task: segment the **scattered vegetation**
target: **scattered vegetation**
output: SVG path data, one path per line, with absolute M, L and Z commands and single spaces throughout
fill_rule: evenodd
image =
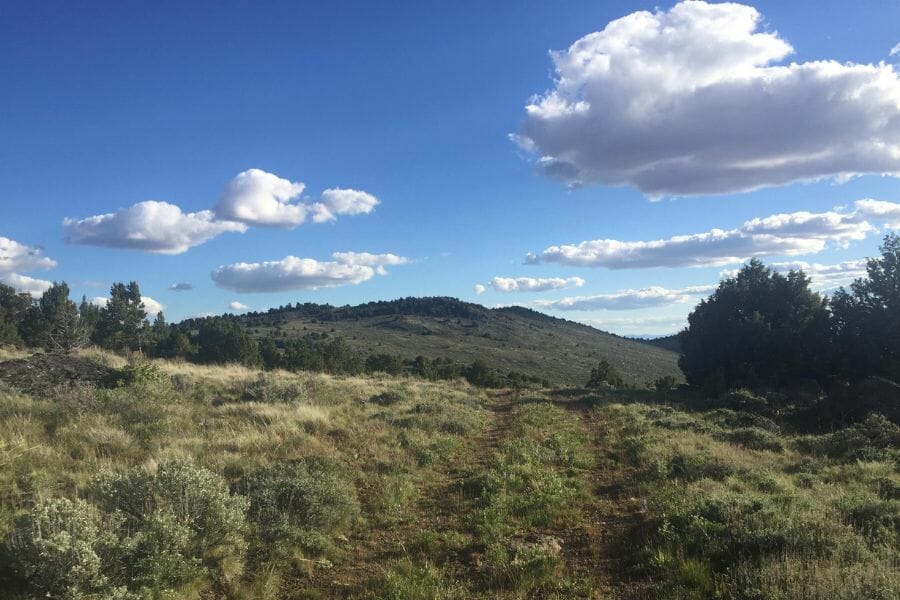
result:
M 629 591 L 636 597 L 683 598 L 895 598 L 900 592 L 900 574 L 897 570 L 900 512 L 897 442 L 900 429 L 880 416 L 831 434 L 798 436 L 772 430 L 772 424 L 746 427 L 744 414 L 726 410 L 692 412 L 661 406 L 612 404 L 596 409 L 594 418 L 606 438 L 606 462 L 629 465 L 625 494 L 642 499 L 643 507 L 627 539 L 630 546 Z

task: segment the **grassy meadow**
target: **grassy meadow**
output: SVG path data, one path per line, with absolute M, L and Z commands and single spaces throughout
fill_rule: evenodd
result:
M 131 362 L 101 351 L 83 351 L 80 356 L 109 368 L 112 376 L 98 384 L 62 385 L 24 393 L 14 384 L 0 382 L 0 589 L 4 598 L 247 599 L 336 598 L 896 598 L 900 593 L 898 427 L 875 417 L 846 429 L 817 435 L 794 433 L 775 420 L 731 409 L 690 410 L 671 392 L 559 389 L 482 390 L 462 382 L 435 382 L 403 377 L 350 377 L 206 366 L 160 360 Z M 5 350 L 0 360 L 20 358 L 25 354 Z

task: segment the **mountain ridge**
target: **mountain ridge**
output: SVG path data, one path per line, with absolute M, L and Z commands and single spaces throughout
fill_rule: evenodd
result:
M 303 303 L 289 304 L 267 310 L 225 315 L 239 324 L 255 339 L 272 337 L 277 341 L 310 335 L 341 337 L 363 355 L 392 354 L 411 359 L 421 355 L 431 358 L 448 358 L 466 365 L 479 358 L 502 372 L 516 371 L 544 379 L 556 384 L 581 385 L 587 380 L 591 368 L 603 359 L 610 361 L 630 384 L 640 386 L 666 374 L 681 379 L 676 352 L 520 306 L 492 308 L 446 296 L 408 297 L 335 307 L 328 304 Z M 203 318 L 185 320 L 181 323 L 191 328 L 198 328 Z

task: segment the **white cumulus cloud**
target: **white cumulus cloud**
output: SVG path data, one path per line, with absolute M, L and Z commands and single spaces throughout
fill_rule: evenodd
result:
M 889 222 L 900 217 L 900 204 L 874 200 L 863 200 L 856 202 L 852 210 L 834 210 L 821 213 L 799 212 L 773 215 L 747 221 L 737 228 L 728 230 L 714 229 L 705 232 L 647 241 L 624 241 L 612 239 L 589 240 L 575 244 L 550 246 L 539 254 L 528 254 L 525 260 L 526 264 L 549 263 L 613 269 L 686 266 L 705 267 L 740 263 L 749 258 L 765 256 L 793 256 L 818 253 L 831 245 L 845 246 L 852 241 L 861 240 L 876 229 L 867 219 Z
M 615 310 L 629 310 L 664 306 L 694 301 L 697 296 L 705 295 L 713 292 L 716 286 L 695 286 L 678 289 L 669 289 L 657 286 L 638 289 L 629 289 L 609 294 L 567 297 L 559 300 L 538 300 L 535 305 L 542 308 L 570 311 Z
M 238 292 L 274 292 L 301 289 L 316 289 L 363 283 L 377 275 L 386 275 L 385 266 L 407 264 L 407 258 L 391 254 L 377 254 L 346 252 L 332 254 L 333 261 L 321 261 L 314 259 L 288 256 L 280 260 L 255 263 L 237 263 L 220 266 L 211 273 L 212 279 L 218 286 Z
M 892 47 L 889 53 L 889 57 L 890 56 L 900 55 L 900 42 Z
M 481 284 L 475 284 L 473 288 L 474 292 L 478 295 L 479 295 L 483 294 L 486 290 L 487 289 L 485 285 Z
M 863 199 L 855 203 L 857 214 L 874 219 L 884 220 L 889 228 L 900 228 L 900 203 L 896 203 L 872 199 Z
M 242 223 L 218 220 L 212 212 L 208 210 L 185 214 L 180 207 L 166 202 L 149 200 L 110 213 L 79 219 L 66 218 L 64 222 L 68 242 L 112 248 L 132 249 L 167 255 L 180 254 L 225 232 L 244 232 L 248 227 Z
M 380 202 L 376 197 L 366 192 L 352 189 L 331 188 L 324 191 L 321 196 L 321 201 L 312 206 L 313 219 L 316 223 L 335 220 L 337 215 L 355 215 L 371 213 Z
M 305 185 L 299 182 L 293 182 L 260 169 L 250 169 L 235 176 L 226 186 L 215 209 L 216 214 L 222 219 L 242 222 L 248 225 L 293 228 L 301 224 L 309 217 L 316 223 L 336 220 L 338 215 L 355 215 L 371 213 L 380 202 L 374 195 L 360 190 L 335 188 L 326 189 L 318 202 L 310 204 L 301 198 Z
M 22 244 L 14 240 L 0 236 L 0 273 L 10 273 L 16 271 L 26 271 L 38 269 L 52 269 L 57 265 L 56 261 L 44 256 L 41 248 Z
M 559 278 L 541 278 L 521 277 L 517 278 L 499 277 L 493 277 L 490 282 L 490 286 L 496 291 L 505 293 L 522 292 L 536 292 L 562 289 L 575 288 L 584 286 L 585 280 L 579 277 Z
M 650 197 L 730 193 L 821 178 L 841 180 L 864 173 L 900 175 L 900 79 L 892 64 L 855 64 L 826 60 L 798 63 L 784 63 L 794 48 L 776 32 L 759 29 L 763 17 L 755 8 L 735 3 L 712 4 L 687 0 L 668 10 L 635 12 L 607 24 L 605 28 L 576 40 L 567 50 L 551 53 L 557 75 L 552 90 L 531 100 L 515 142 L 539 158 L 538 163 L 546 173 L 571 185 L 597 184 L 634 186 Z
M 236 311 L 242 311 L 247 310 L 251 307 L 238 301 L 233 301 L 229 303 L 229 309 Z
M 242 222 L 251 225 L 291 228 L 297 226 L 305 221 L 309 207 L 298 201 L 305 187 L 303 183 L 293 182 L 262 170 L 253 168 L 240 173 L 227 184 L 215 209 L 216 214 L 222 219 Z
M 27 293 L 33 297 L 38 298 L 53 285 L 53 282 L 34 278 L 14 273 L 10 273 L 5 275 L 0 276 L 0 281 L 16 289 L 17 291 Z

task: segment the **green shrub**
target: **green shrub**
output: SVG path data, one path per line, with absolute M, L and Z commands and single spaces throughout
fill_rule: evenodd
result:
M 869 497 L 852 497 L 843 499 L 839 505 L 844 517 L 844 521 L 855 528 L 872 544 L 881 544 L 887 547 L 896 547 L 900 537 L 900 505 L 895 501 Z
M 380 406 L 388 406 L 396 404 L 403 401 L 406 398 L 402 394 L 396 391 L 390 390 L 371 396 L 369 401 Z
M 237 491 L 249 499 L 248 517 L 256 529 L 260 555 L 266 556 L 272 553 L 302 545 L 302 538 L 310 531 L 330 534 L 340 532 L 352 524 L 359 515 L 360 509 L 354 485 L 346 479 L 341 469 L 331 462 L 316 458 L 309 458 L 301 461 L 261 467 L 245 475 L 236 486 Z
M 900 427 L 879 414 L 871 414 L 865 420 L 833 433 L 820 436 L 809 436 L 798 441 L 798 445 L 801 450 L 844 460 L 886 460 L 897 454 L 897 450 L 900 446 Z
M 737 444 L 752 450 L 765 450 L 779 452 L 783 451 L 783 444 L 780 438 L 775 434 L 767 430 L 756 427 L 747 427 L 725 432 L 716 437 L 731 443 Z
M 559 556 L 537 544 L 528 544 L 512 547 L 510 545 L 497 543 L 489 546 L 485 554 L 485 561 L 491 587 L 509 589 L 530 596 L 553 583 L 560 565 Z
M 212 576 L 219 576 L 225 568 L 242 557 L 246 547 L 244 539 L 247 502 L 243 497 L 230 495 L 223 479 L 209 470 L 179 461 L 160 464 L 155 474 L 137 467 L 123 473 L 102 473 L 93 480 L 90 494 L 98 506 L 109 516 L 115 538 L 107 546 L 106 557 L 119 566 L 115 570 L 124 580 L 152 589 L 177 588 L 204 572 Z
M 668 469 L 668 477 L 686 481 L 694 481 L 706 478 L 721 481 L 733 473 L 732 467 L 714 455 L 707 453 L 689 454 L 678 452 L 669 460 Z
M 155 363 L 145 360 L 131 361 L 123 367 L 115 370 L 109 375 L 109 384 L 114 387 L 122 387 L 127 386 L 148 388 L 163 391 L 171 387 L 171 378 Z
M 288 383 L 281 382 L 277 376 L 270 373 L 259 373 L 256 379 L 243 384 L 240 394 L 242 400 L 266 403 L 290 403 L 305 399 L 308 395 L 302 384 L 292 382 Z
M 616 368 L 608 361 L 604 359 L 598 362 L 597 366 L 592 368 L 589 379 L 585 386 L 586 388 L 622 387 L 624 384 L 624 380 Z
M 10 553 L 15 559 L 14 570 L 37 596 L 77 599 L 106 587 L 106 581 L 102 574 L 102 561 L 96 550 L 100 534 L 97 512 L 85 501 L 57 498 L 38 501 L 26 516 L 20 519 L 8 542 Z
M 385 577 L 384 586 L 378 597 L 387 600 L 452 600 L 457 598 L 461 599 L 471 597 L 467 592 L 464 585 L 447 576 L 442 570 L 431 564 L 417 565 L 407 559 L 395 565 Z

